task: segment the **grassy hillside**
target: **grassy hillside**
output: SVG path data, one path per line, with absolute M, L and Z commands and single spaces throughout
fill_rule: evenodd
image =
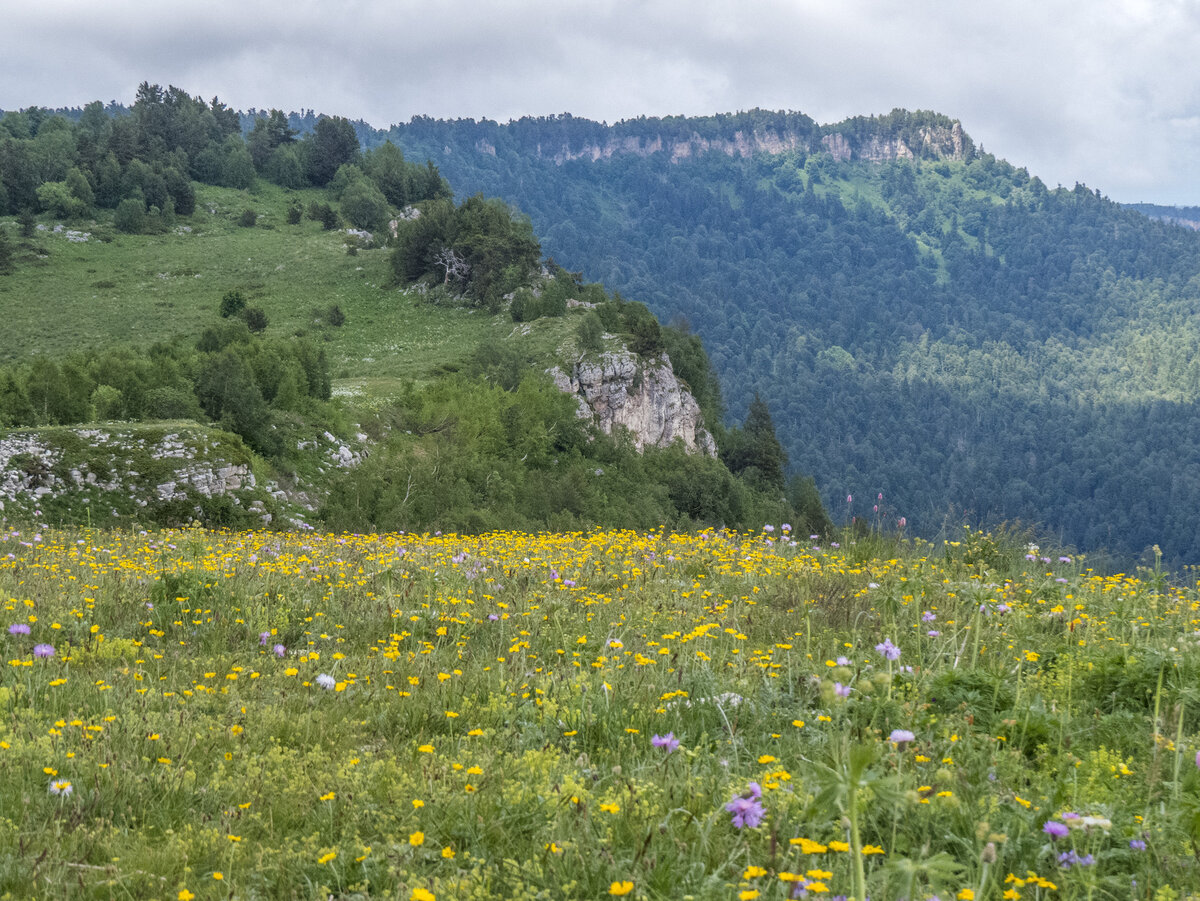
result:
M 285 217 L 290 203 L 325 202 L 324 190 L 288 191 L 261 181 L 253 191 L 197 185 L 197 211 L 161 235 L 129 235 L 116 232 L 109 216 L 72 223 L 67 228 L 92 235 L 86 243 L 72 242 L 49 217 L 33 239 L 19 243 L 16 271 L 0 280 L 0 298 L 7 326 L 0 336 L 0 360 L 15 361 L 38 355 L 60 356 L 83 346 L 141 345 L 182 336 L 197 337 L 214 322 L 223 294 L 236 288 L 270 317 L 269 334 L 310 333 L 325 343 L 338 384 L 390 391 L 400 379 L 426 380 L 441 367 L 462 362 L 481 342 L 503 340 L 512 330 L 511 323 L 455 308 L 438 308 L 391 286 L 387 249 L 364 250 L 348 255 L 348 236 L 344 230 L 327 231 L 310 218 L 289 226 Z M 346 316 L 343 326 L 329 326 L 328 310 L 336 304 Z M 257 224 L 249 229 L 237 223 L 246 208 L 258 212 Z

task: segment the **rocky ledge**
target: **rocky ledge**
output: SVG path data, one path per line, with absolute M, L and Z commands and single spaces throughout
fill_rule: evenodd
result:
M 679 440 L 688 453 L 702 453 L 711 457 L 716 457 L 715 441 L 703 425 L 703 418 L 697 401 L 675 375 L 667 354 L 644 360 L 630 350 L 586 356 L 579 360 L 569 374 L 557 366 L 548 371 L 559 389 L 576 397 L 579 418 L 591 420 L 606 435 L 621 427 L 630 433 L 639 452 L 647 446 L 664 448 Z

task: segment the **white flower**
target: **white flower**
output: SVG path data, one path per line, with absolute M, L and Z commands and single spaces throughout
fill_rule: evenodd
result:
M 335 688 L 336 680 L 330 675 L 322 673 L 315 680 L 317 685 L 327 690 L 331 690 Z
M 73 786 L 71 782 L 63 779 L 52 779 L 49 784 L 48 788 L 49 794 L 65 797 L 70 795 L 73 790 Z

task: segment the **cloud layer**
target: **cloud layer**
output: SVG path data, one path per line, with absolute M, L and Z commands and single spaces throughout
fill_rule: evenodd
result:
M 50 2 L 9 11 L 0 45 L 0 107 L 81 105 L 94 99 L 131 102 L 139 81 L 169 84 L 243 108 L 313 109 L 386 126 L 419 115 L 497 119 L 565 112 L 609 122 L 639 115 L 704 114 L 757 107 L 802 111 L 822 122 L 902 108 L 931 109 L 959 118 L 978 144 L 1054 184 L 1083 182 L 1116 199 L 1200 205 L 1200 67 L 1200 5 L 1192 0 L 1017 0 L 946 3 L 941 0 L 746 0 L 738 4 L 708 0 L 523 0 L 368 3 L 361 0 L 271 0 L 153 3 L 137 0 Z

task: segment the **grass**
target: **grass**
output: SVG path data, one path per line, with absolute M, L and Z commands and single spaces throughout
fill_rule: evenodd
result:
M 372 393 L 390 394 L 406 381 L 424 382 L 444 366 L 460 365 L 481 343 L 507 340 L 513 329 L 508 317 L 430 304 L 390 285 L 389 250 L 381 248 L 348 254 L 344 231 L 326 231 L 308 218 L 289 226 L 285 213 L 292 202 L 326 201 L 323 190 L 288 191 L 262 182 L 253 192 L 198 185 L 196 214 L 179 218 L 168 234 L 127 235 L 114 231 L 110 216 L 69 226 L 95 236 L 85 243 L 73 243 L 50 226 L 22 245 L 15 271 L 0 279 L 0 303 L 7 325 L 0 339 L 0 363 L 26 360 L 35 355 L 57 357 L 82 349 L 132 344 L 143 345 L 181 335 L 195 337 L 215 321 L 222 294 L 239 288 L 252 306 L 260 306 L 270 319 L 268 334 L 309 333 L 324 338 L 334 375 L 347 392 L 369 386 Z M 345 325 L 335 328 L 327 324 L 326 313 L 335 304 L 345 313 Z M 246 229 L 236 222 L 247 207 L 259 211 L 258 225 Z M 553 344 L 561 343 L 572 316 L 560 321 Z
M 161 532 L 0 532 L 0 580 L 6 665 L 0 700 L 0 817 L 11 840 L 0 860 L 0 897 L 145 898 L 773 898 L 848 895 L 882 898 L 1183 898 L 1199 886 L 1200 778 L 1194 759 L 1200 738 L 1198 591 L 1169 585 L 1158 571 L 1102 577 L 1076 561 L 972 531 L 942 546 L 866 537 L 825 548 L 779 540 L 780 532 L 675 534 L 303 535 L 195 531 Z

